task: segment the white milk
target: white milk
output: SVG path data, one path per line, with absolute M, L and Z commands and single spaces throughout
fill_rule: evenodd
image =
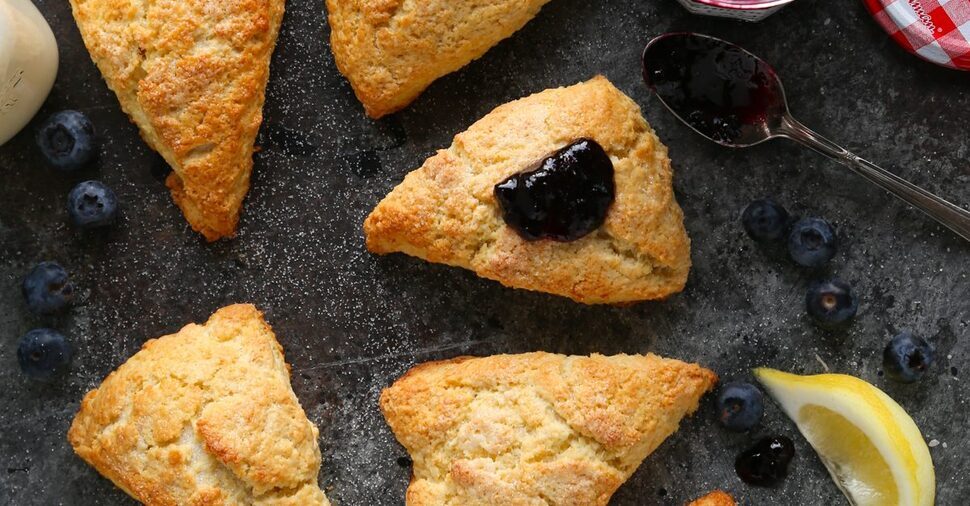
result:
M 0 0 L 0 145 L 5 143 L 25 126 L 36 113 L 51 90 L 58 69 L 58 50 L 52 31 L 30 0 Z

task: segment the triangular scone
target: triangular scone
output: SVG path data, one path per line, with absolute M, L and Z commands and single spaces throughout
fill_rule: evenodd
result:
M 327 0 L 328 18 L 331 29 L 331 46 L 338 69 L 347 77 L 369 116 L 377 118 L 404 108 L 436 79 L 457 70 L 486 53 L 492 47 L 524 26 L 550 0 L 428 0 L 409 2 L 402 0 Z
M 76 453 L 131 496 L 149 506 L 190 505 L 225 506 L 320 506 L 329 504 L 317 481 L 321 462 L 317 429 L 307 418 L 290 386 L 289 371 L 282 349 L 260 312 L 253 305 L 233 305 L 216 311 L 205 325 L 190 324 L 175 334 L 148 341 L 138 352 L 86 395 L 67 436 Z
M 716 374 L 699 366 L 653 355 L 569 356 L 541 353 L 468 358 L 417 365 L 381 394 L 380 406 L 389 426 L 413 459 L 413 476 L 407 492 L 407 506 L 489 506 L 606 505 L 617 488 L 632 475 L 643 459 L 676 430 L 682 417 L 697 410 L 699 398 L 716 384 Z
M 550 89 L 500 106 L 454 138 L 453 145 L 428 159 L 422 167 L 410 173 L 374 210 L 364 223 L 368 249 L 376 253 L 402 252 L 433 262 L 463 267 L 508 286 L 558 294 L 585 303 L 619 303 L 661 298 L 684 289 L 690 265 L 690 244 L 682 222 L 683 216 L 672 190 L 672 173 L 667 151 L 642 116 L 637 105 L 602 76 L 567 88 Z M 493 186 L 576 139 L 586 137 L 597 141 L 608 153 L 614 165 L 615 199 L 600 229 L 574 242 L 527 241 L 505 224 L 493 194 Z
M 234 235 L 243 200 L 249 188 L 254 142 L 260 125 L 270 60 L 284 11 L 284 0 L 70 0 L 78 27 L 91 56 L 100 69 L 109 87 L 116 93 L 125 112 L 136 122 L 145 141 L 163 156 L 174 169 L 167 182 L 173 197 L 192 227 L 210 241 Z
M 685 506 L 736 506 L 736 503 L 730 495 L 723 491 L 719 490 L 715 490 L 709 494 L 695 500 Z

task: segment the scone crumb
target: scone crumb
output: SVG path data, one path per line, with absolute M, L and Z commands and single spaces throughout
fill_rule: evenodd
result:
M 716 490 L 708 494 L 695 500 L 685 506 L 736 506 L 736 503 L 731 495 L 721 490 Z

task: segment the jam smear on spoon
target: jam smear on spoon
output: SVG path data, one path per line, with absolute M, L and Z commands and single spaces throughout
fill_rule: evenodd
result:
M 612 162 L 603 148 L 592 139 L 581 138 L 495 185 L 494 194 L 506 223 L 527 240 L 549 239 L 564 242 L 576 240 L 601 227 L 615 196 L 614 171 Z
M 747 138 L 763 138 L 768 128 L 768 122 L 775 112 L 781 113 L 784 103 L 783 92 L 779 89 L 773 69 L 762 61 L 738 47 L 727 45 L 718 40 L 681 34 L 673 34 L 655 40 L 644 50 L 643 61 L 644 80 L 672 111 L 697 131 L 719 143 L 732 144 Z

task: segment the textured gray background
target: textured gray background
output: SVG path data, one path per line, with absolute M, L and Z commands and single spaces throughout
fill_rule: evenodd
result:
M 133 504 L 130 500 L 73 455 L 64 437 L 81 396 L 152 337 L 169 333 L 229 302 L 252 301 L 265 311 L 287 352 L 297 395 L 320 431 L 324 461 L 321 481 L 337 505 L 401 505 L 409 473 L 406 458 L 380 417 L 376 402 L 379 391 L 415 363 L 458 355 L 541 350 L 579 354 L 651 351 L 708 365 L 725 379 L 750 378 L 749 368 L 763 364 L 800 372 L 820 372 L 818 357 L 836 371 L 855 373 L 887 391 L 913 415 L 926 438 L 942 442 L 931 451 L 937 470 L 939 505 L 965 504 L 970 493 L 966 432 L 970 425 L 967 339 L 970 316 L 969 245 L 825 159 L 782 140 L 736 153 L 707 143 L 674 120 L 641 84 L 638 56 L 650 37 L 671 29 L 703 31 L 735 40 L 775 63 L 785 81 L 796 117 L 927 189 L 970 204 L 970 140 L 967 135 L 970 76 L 926 65 L 893 46 L 857 1 L 801 0 L 758 25 L 688 16 L 673 0 L 595 2 L 555 0 L 525 29 L 461 71 L 441 79 L 404 112 L 378 122 L 368 120 L 331 60 L 323 0 L 290 0 L 274 61 L 253 180 L 237 239 L 208 246 L 190 231 L 162 184 L 166 165 L 143 144 L 88 58 L 64 0 L 37 0 L 61 44 L 61 75 L 40 117 L 64 108 L 77 108 L 92 117 L 103 139 L 100 161 L 83 173 L 64 175 L 44 166 L 31 137 L 37 122 L 0 150 L 0 398 L 0 504 Z M 666 301 L 622 308 L 587 307 L 547 295 L 510 290 L 457 269 L 431 265 L 404 256 L 374 257 L 364 251 L 360 224 L 370 208 L 408 171 L 497 104 L 543 89 L 583 80 L 602 72 L 637 101 L 672 153 L 676 188 L 693 242 L 693 269 L 685 292 Z M 676 505 L 718 486 L 751 504 L 844 504 L 815 456 L 773 403 L 754 435 L 728 433 L 717 426 L 710 395 L 696 415 L 656 451 L 615 495 L 615 505 Z M 821 214 L 837 224 L 843 247 L 828 269 L 854 283 L 863 298 L 856 323 L 845 333 L 828 334 L 815 329 L 803 314 L 804 287 L 819 274 L 796 268 L 780 252 L 757 248 L 744 235 L 736 218 L 747 201 L 769 193 L 800 214 Z M 78 350 L 71 374 L 54 384 L 33 384 L 19 373 L 14 351 L 20 334 L 41 324 L 62 329 Z M 32 263 L 54 258 L 70 270 L 80 291 L 76 307 L 63 317 L 48 321 L 28 315 L 18 289 Z M 787 480 L 773 490 L 747 487 L 734 476 L 733 459 L 756 435 L 782 433 L 795 439 L 798 451 Z M 99 177 L 117 190 L 124 207 L 122 223 L 110 231 L 82 234 L 68 226 L 63 201 L 73 183 Z M 880 377 L 881 348 L 901 328 L 910 328 L 937 344 L 940 359 L 924 382 L 898 386 Z

